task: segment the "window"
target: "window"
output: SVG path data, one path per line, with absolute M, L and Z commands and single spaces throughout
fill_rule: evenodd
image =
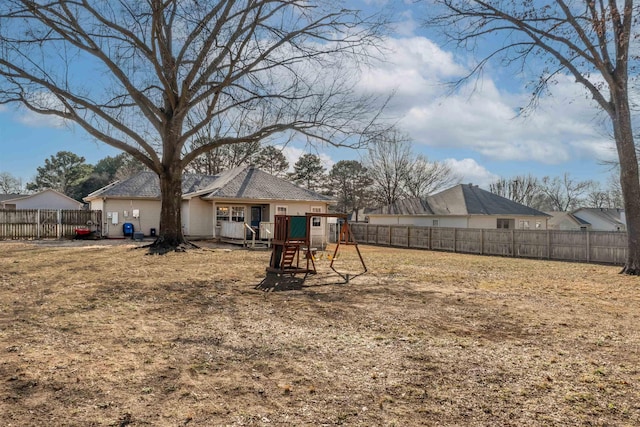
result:
M 541 221 L 536 221 L 536 229 L 540 229 L 542 226 L 542 225 Z
M 312 217 L 311 223 L 312 227 L 320 227 L 321 225 L 321 218 L 319 217 Z M 311 212 L 314 213 L 322 213 L 322 208 L 320 207 L 311 207 Z
M 231 209 L 231 221 L 236 222 L 244 222 L 245 214 L 245 208 L 242 206 L 233 206 Z
M 499 229 L 510 229 L 515 228 L 515 220 L 513 219 L 504 219 L 498 218 L 497 221 L 497 226 L 495 226 Z
M 287 206 L 276 206 L 276 210 L 275 214 L 278 215 L 287 215 Z
M 438 227 L 439 225 L 439 220 L 437 219 L 433 219 L 432 224 L 433 227 Z
M 220 226 L 222 221 L 229 221 L 229 207 L 225 206 L 217 206 L 216 209 L 216 216 L 217 226 Z
M 520 220 L 520 229 L 525 229 L 525 230 L 530 228 L 529 225 L 529 221 L 525 220 Z

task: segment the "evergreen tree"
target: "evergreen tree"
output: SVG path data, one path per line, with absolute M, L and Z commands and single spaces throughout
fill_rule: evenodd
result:
M 290 177 L 293 182 L 306 188 L 313 191 L 320 190 L 322 179 L 326 169 L 322 165 L 320 157 L 311 153 L 306 154 L 302 155 L 294 165 L 294 170 Z

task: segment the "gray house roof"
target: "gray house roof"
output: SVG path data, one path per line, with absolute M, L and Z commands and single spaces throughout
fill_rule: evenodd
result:
M 328 197 L 298 186 L 286 180 L 274 176 L 252 166 L 236 168 L 228 171 L 227 175 L 222 176 L 209 187 L 203 190 L 202 199 L 217 199 L 221 198 L 275 200 L 297 200 L 324 201 L 329 202 L 333 200 Z
M 615 225 L 619 225 L 626 226 L 626 222 L 623 218 L 624 213 L 624 209 L 616 208 L 580 208 L 573 211 L 572 215 L 581 221 L 588 224 L 590 223 L 580 217 L 581 212 L 588 213 L 597 218 L 603 221 L 608 222 Z
M 184 197 L 200 197 L 207 200 L 224 198 L 247 199 L 256 199 L 332 201 L 330 198 L 300 187 L 262 171 L 252 166 L 242 166 L 224 172 L 218 175 L 183 174 L 182 191 Z M 136 198 L 160 198 L 160 188 L 158 176 L 152 172 L 142 172 L 132 177 L 106 186 L 88 195 L 85 200 L 101 197 Z
M 160 198 L 160 191 L 159 178 L 154 172 L 144 171 L 127 179 L 110 184 L 88 195 L 85 199 L 91 199 L 97 197 L 123 197 Z M 199 174 L 183 174 L 182 189 L 183 194 L 194 192 L 211 184 L 218 177 Z
M 549 216 L 545 213 L 489 192 L 471 184 L 460 184 L 429 197 L 423 200 L 415 199 L 402 200 L 391 205 L 385 206 L 369 213 L 372 215 L 379 214 L 386 215 L 435 215 L 439 216 L 448 215 L 510 215 L 533 216 Z
M 0 194 L 0 202 L 21 198 L 28 196 L 29 195 L 23 194 Z

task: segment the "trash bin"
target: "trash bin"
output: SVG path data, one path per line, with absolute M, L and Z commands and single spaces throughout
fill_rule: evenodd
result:
M 151 228 L 150 231 L 150 236 L 152 237 L 156 237 L 156 228 Z
M 123 226 L 123 235 L 126 237 L 133 237 L 134 229 L 134 227 L 132 223 L 124 223 Z

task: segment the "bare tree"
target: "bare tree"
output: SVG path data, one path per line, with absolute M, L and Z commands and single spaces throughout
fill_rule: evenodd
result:
M 517 176 L 510 178 L 502 178 L 490 184 L 489 190 L 493 193 L 527 206 L 537 208 L 535 206 L 540 197 L 541 193 L 540 183 L 538 179 L 530 174 L 525 176 Z
M 608 117 L 612 128 L 620 166 L 620 179 L 627 219 L 628 241 L 628 254 L 623 273 L 640 275 L 640 180 L 633 133 L 628 87 L 630 67 L 637 66 L 638 56 L 630 54 L 630 42 L 637 38 L 640 7 L 632 0 L 585 0 L 579 1 L 559 0 L 523 1 L 511 0 L 431 0 L 425 10 L 429 12 L 428 24 L 437 26 L 448 39 L 467 49 L 474 49 L 483 55 L 471 73 L 479 73 L 490 60 L 501 58 L 506 66 L 521 62 L 523 73 L 532 69 L 538 74 L 534 79 L 534 99 L 545 91 L 548 84 L 560 73 L 569 73 L 586 89 Z M 478 48 L 485 39 L 502 35 L 505 40 L 493 49 Z M 535 60 L 542 60 L 544 66 L 537 70 L 533 65 Z
M 372 193 L 377 202 L 385 205 L 394 203 L 401 199 L 409 197 L 423 198 L 437 190 L 459 183 L 461 178 L 457 177 L 448 165 L 440 162 L 430 162 L 426 156 L 416 154 L 412 151 L 409 137 L 395 128 L 382 134 L 373 141 L 364 160 L 365 165 L 372 180 Z
M 550 210 L 563 212 L 577 208 L 583 202 L 583 198 L 588 191 L 593 186 L 593 181 L 577 181 L 571 178 L 569 173 L 565 173 L 561 178 L 557 177 L 551 178 L 547 176 L 542 178 L 540 188 L 546 197 Z
M 7 172 L 0 172 L 0 193 L 5 194 L 16 194 L 22 192 L 22 184 L 21 180 L 15 177 L 11 174 Z
M 149 0 L 142 2 L 119 0 L 51 0 L 44 2 L 29 0 L 5 0 L 0 3 L 0 103 L 18 103 L 37 113 L 55 116 L 78 125 L 93 137 L 128 153 L 158 175 L 162 197 L 159 236 L 154 245 L 162 251 L 185 243 L 181 225 L 181 193 L 182 173 L 189 163 L 200 155 L 223 145 L 254 142 L 295 132 L 305 135 L 310 143 L 355 146 L 366 143 L 377 108 L 372 97 L 356 96 L 356 66 L 345 68 L 349 64 L 365 58 L 369 48 L 375 48 L 380 25 L 330 0 Z M 210 125 L 218 130 L 214 139 L 193 149 L 184 148 Z
M 436 161 L 430 162 L 426 156 L 420 155 L 416 155 L 409 167 L 410 171 L 405 178 L 404 186 L 405 192 L 408 197 L 423 198 L 435 192 L 460 183 L 461 179 L 453 171 L 450 166 L 445 163 Z
M 408 137 L 397 130 L 392 130 L 377 138 L 370 146 L 367 154 L 364 160 L 364 164 L 369 171 L 372 182 L 373 198 L 379 203 L 385 205 L 392 204 L 404 197 L 404 184 L 408 176 L 413 159 Z

